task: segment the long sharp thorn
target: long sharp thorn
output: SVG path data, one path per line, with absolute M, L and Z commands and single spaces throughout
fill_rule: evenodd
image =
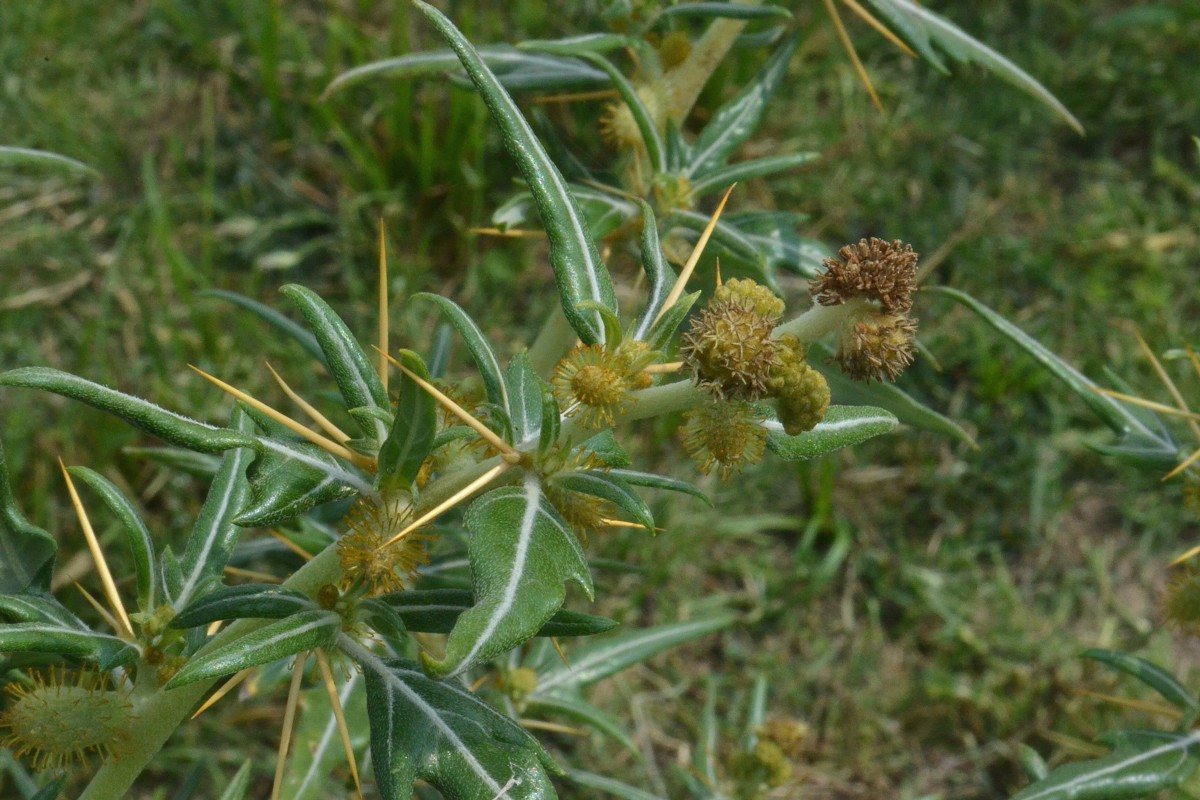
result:
M 263 583 L 279 584 L 283 582 L 282 578 L 264 572 L 246 569 L 230 566 L 225 566 L 222 573 L 232 576 L 245 578 Z
M 1200 554 L 1200 545 L 1191 548 L 1171 561 L 1168 565 L 1170 567 L 1174 567 Z
M 379 239 L 378 301 L 378 316 L 379 348 L 381 355 L 378 367 L 379 377 L 386 395 L 388 387 L 388 377 L 387 360 L 381 356 L 389 349 L 388 343 L 389 339 L 388 294 L 387 265 L 385 231 L 384 221 L 381 216 L 380 220 Z
M 550 640 L 557 653 L 564 664 L 568 669 L 572 668 L 556 637 L 550 637 Z
M 528 718 L 520 718 L 516 721 L 524 728 L 532 730 L 541 730 L 551 732 L 560 733 L 573 736 L 582 736 L 586 734 L 585 730 L 579 728 L 561 724 Z
M 131 624 L 118 594 L 104 555 L 70 475 L 61 458 L 59 462 L 74 507 L 97 569 L 105 595 L 120 624 L 115 629 L 129 640 L 134 637 Z
M 268 362 L 263 362 L 286 395 L 311 419 L 337 442 L 343 444 L 352 438 L 339 428 L 330 420 L 295 392 Z
M 76 581 L 71 581 L 77 590 L 82 594 L 87 601 L 114 630 L 120 630 L 120 624 L 116 618 L 95 599 L 83 586 Z
M 294 725 L 304 667 L 308 651 L 303 651 L 296 656 L 291 683 L 289 689 L 282 728 L 273 786 L 271 796 L 272 800 L 279 800 L 283 786 L 283 775 L 286 762 L 286 758 Z
M 684 362 L 680 361 L 678 362 L 668 362 L 657 364 L 651 364 L 645 367 L 642 371 L 649 374 L 671 373 L 679 371 L 683 368 Z
M 696 266 L 714 230 L 726 204 L 736 184 L 729 187 L 700 237 L 688 260 L 682 269 L 675 283 L 655 318 L 654 322 L 658 322 L 667 311 L 677 302 L 684 292 L 686 285 Z
M 1200 419 L 1200 414 L 1144 399 L 1139 397 L 1101 388 L 1094 388 L 1097 393 L 1134 405 L 1168 415 L 1183 417 L 1190 420 Z
M 850 58 L 857 74 L 867 90 L 875 107 L 882 113 L 884 109 L 878 97 L 867 73 L 842 22 L 833 0 L 824 0 L 824 4 L 834 25 L 840 41 Z
M 197 711 L 192 715 L 191 719 L 195 719 L 218 702 L 231 691 L 243 682 L 253 673 L 255 668 L 252 667 L 241 671 L 236 674 L 227 681 L 205 701 Z
M 1191 413 L 1182 395 L 1152 350 L 1135 327 L 1133 333 L 1145 357 L 1149 360 L 1160 380 L 1164 384 L 1179 410 L 1186 413 Z M 1188 417 L 1186 422 L 1196 439 L 1200 440 L 1200 427 L 1193 417 Z
M 519 457 L 519 453 L 479 420 L 431 384 L 414 373 L 390 355 L 383 353 L 385 358 L 436 400 L 448 410 L 477 432 L 484 439 L 501 453 L 502 457 Z
M 1169 480 L 1187 469 L 1200 459 L 1200 449 L 1198 449 L 1182 462 L 1163 477 L 1163 481 Z
M 364 469 L 371 470 L 376 466 L 372 460 L 345 447 L 315 432 L 248 394 L 224 382 L 193 365 L 188 365 L 191 369 L 227 393 L 258 410 L 309 441 L 333 455 L 348 461 Z
M 420 527 L 426 524 L 476 491 L 507 469 L 511 466 L 507 463 L 500 463 L 479 477 L 447 499 L 419 517 L 377 549 L 381 550 L 387 548 Z
M 841 0 L 845 5 L 894 45 L 910 57 L 916 57 L 916 53 L 894 33 L 889 29 L 856 0 Z
M 347 724 L 335 681 L 326 656 L 321 649 L 316 649 L 316 655 L 317 661 L 331 704 L 334 713 L 345 754 L 349 765 L 358 796 L 361 800 L 362 792 L 358 770 Z
M 600 520 L 601 524 L 607 527 L 636 529 L 641 530 L 649 530 L 647 527 L 639 523 L 616 519 L 604 518 Z M 665 529 L 655 527 L 653 530 L 654 533 L 661 532 Z
M 1182 714 L 1178 709 L 1162 704 L 1115 696 L 1082 688 L 1074 688 L 1073 692 L 1080 695 L 1097 699 L 1119 706 L 1134 709 L 1175 719 L 1181 718 Z
M 276 539 L 287 548 L 305 561 L 312 561 L 313 555 L 306 550 L 290 540 L 276 531 L 269 531 L 270 535 Z

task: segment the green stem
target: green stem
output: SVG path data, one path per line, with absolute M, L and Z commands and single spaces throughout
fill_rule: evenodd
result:
M 562 310 L 561 305 L 556 303 L 544 323 L 528 352 L 530 364 L 536 374 L 544 376 L 549 375 L 562 357 L 576 340 L 577 336 Z
M 776 327 L 772 334 L 776 338 L 786 335 L 792 335 L 806 343 L 815 341 L 840 328 L 846 320 L 856 314 L 869 304 L 866 300 L 853 299 L 841 305 L 827 306 L 816 304 L 799 316 Z
M 135 780 L 175 730 L 184 723 L 209 689 L 221 679 L 204 681 L 168 691 L 156 690 L 136 706 L 137 731 L 130 748 L 119 760 L 108 760 L 99 768 L 79 800 L 118 800 L 126 795 Z M 336 549 L 330 545 L 285 581 L 283 585 L 313 597 L 323 585 L 340 583 L 342 574 Z M 498 457 L 462 469 L 433 482 L 422 494 L 416 512 L 420 513 L 454 494 L 499 462 Z M 242 619 L 233 623 L 210 641 L 196 655 L 201 655 L 268 624 L 274 620 Z

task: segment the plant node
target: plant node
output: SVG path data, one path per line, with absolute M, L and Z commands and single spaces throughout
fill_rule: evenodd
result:
M 429 528 L 418 529 L 386 547 L 384 545 L 403 530 L 413 519 L 411 506 L 398 500 L 382 501 L 363 495 L 352 506 L 345 519 L 347 529 L 336 545 L 343 574 L 343 589 L 360 582 L 366 586 L 368 597 L 401 591 L 415 583 L 419 568 L 430 561 L 426 543 L 435 537 L 422 531 Z

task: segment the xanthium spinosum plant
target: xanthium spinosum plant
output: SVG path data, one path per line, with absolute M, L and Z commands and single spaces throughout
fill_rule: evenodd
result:
M 495 234 L 537 224 L 547 241 L 561 308 L 533 348 L 503 363 L 480 326 L 451 298 L 420 293 L 465 344 L 482 385 L 482 397 L 444 378 L 444 354 L 391 348 L 384 317 L 374 354 L 363 349 L 334 310 L 313 291 L 296 285 L 283 288 L 308 329 L 298 337 L 328 370 L 344 405 L 335 422 L 274 377 L 307 418 L 303 424 L 210 374 L 196 371 L 237 399 L 227 426 L 197 422 L 139 398 L 51 368 L 25 367 L 0 374 L 0 385 L 49 391 L 96 406 L 173 445 L 211 458 L 209 492 L 180 553 L 161 543 L 117 485 L 84 466 L 62 470 L 103 587 L 103 601 L 85 595 L 112 631 L 97 630 L 68 609 L 48 589 L 58 544 L 19 512 L 0 453 L 0 647 L 10 682 L 0 727 L 5 748 L 39 768 L 99 760 L 83 798 L 122 797 L 174 729 L 250 678 L 289 685 L 273 796 L 317 796 L 341 746 L 357 791 L 363 790 L 352 739 L 365 713 L 375 787 L 383 798 L 410 798 L 419 781 L 454 799 L 551 798 L 561 768 L 517 718 L 567 716 L 634 747 L 617 724 L 585 701 L 580 689 L 675 644 L 722 629 L 735 619 L 730 613 L 595 640 L 564 658 L 558 639 L 609 632 L 613 621 L 563 608 L 568 582 L 593 596 L 587 533 L 610 527 L 656 531 L 654 516 L 638 490 L 666 490 L 707 500 L 691 482 L 633 468 L 616 432 L 631 423 L 665 416 L 681 420 L 681 441 L 701 472 L 730 476 L 767 456 L 806 460 L 893 430 L 899 420 L 966 437 L 954 424 L 889 384 L 914 360 L 917 254 L 903 242 L 869 238 L 832 253 L 794 232 L 804 218 L 783 212 L 724 214 L 733 183 L 793 168 L 814 158 L 807 153 L 728 163 L 757 127 L 786 72 L 797 38 L 780 34 L 791 15 L 774 5 L 696 3 L 653 11 L 614 3 L 609 34 L 477 51 L 441 11 L 414 3 L 451 49 L 348 72 L 330 90 L 381 71 L 412 75 L 457 66 L 485 104 L 528 188 L 496 213 Z M 605 86 L 604 130 L 619 159 L 604 176 L 565 178 L 508 91 L 580 87 Z M 701 88 L 732 46 L 741 40 L 777 45 L 762 70 L 689 141 L 683 126 Z M 766 689 L 755 693 L 755 744 L 729 762 L 729 779 L 753 787 L 778 783 L 800 732 L 762 719 Z M 304 564 L 279 582 L 223 583 L 244 530 L 277 526 L 281 542 Z M 941 67 L 932 40 L 961 60 L 992 52 L 906 0 L 871 4 L 921 43 L 920 51 Z M 133 611 L 126 609 L 74 482 L 82 483 L 119 523 L 135 567 Z M 623 316 L 603 253 L 634 253 L 644 274 L 637 314 Z M 327 710 L 319 741 L 287 760 L 301 694 Z M 813 304 L 793 315 L 775 290 L 779 267 L 810 277 Z M 687 288 L 709 246 L 727 268 L 708 300 Z M 997 70 L 1047 99 L 1042 88 L 1006 62 Z M 870 404 L 833 403 L 851 380 Z M 608 56 L 632 53 L 638 70 L 628 79 Z M 677 25 L 697 18 L 712 23 L 696 41 Z M 698 212 L 700 201 L 720 189 L 725 194 L 712 214 Z M 332 527 L 313 517 L 327 507 L 346 509 Z M 716 772 L 695 787 L 696 796 L 716 796 Z M 246 791 L 245 769 L 225 795 Z M 388 283 L 381 238 L 380 293 Z

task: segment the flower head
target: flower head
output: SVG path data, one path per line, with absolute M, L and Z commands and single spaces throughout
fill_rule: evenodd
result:
M 894 380 L 914 361 L 916 321 L 903 314 L 887 314 L 869 310 L 849 321 L 839 333 L 839 347 L 834 359 L 851 378 L 858 380 Z
M 401 591 L 415 583 L 420 567 L 429 561 L 426 543 L 435 537 L 418 529 L 386 547 L 382 546 L 405 529 L 412 518 L 411 507 L 398 501 L 380 501 L 363 495 L 354 503 L 346 517 L 347 530 L 338 541 L 337 549 L 346 587 L 359 582 L 368 586 L 368 594 L 372 596 Z
M 589 427 L 599 427 L 614 424 L 616 416 L 622 414 L 631 399 L 628 392 L 634 387 L 629 370 L 629 360 L 621 353 L 608 350 L 602 345 L 587 345 L 574 348 L 557 366 L 552 381 L 555 396 L 568 415 L 578 415 L 583 424 Z
M 771 334 L 783 310 L 770 301 L 782 302 L 772 296 L 768 298 L 753 289 L 758 286 L 749 281 L 741 282 L 750 286 L 727 289 L 735 281 L 729 281 L 692 323 L 690 329 L 683 337 L 681 355 L 692 369 L 698 383 L 718 398 L 754 400 L 766 395 L 771 371 L 779 365 L 778 344 Z
M 805 345 L 795 337 L 786 335 L 779 338 L 780 354 L 780 364 L 772 373 L 768 383 L 770 394 L 777 399 L 780 421 L 788 435 L 795 435 L 812 429 L 825 418 L 831 398 L 831 393 L 827 382 L 823 376 L 808 364 Z
M 707 474 L 719 465 L 723 479 L 727 479 L 747 465 L 759 463 L 764 455 L 767 433 L 762 424 L 762 415 L 749 403 L 742 401 L 727 401 L 702 405 L 686 413 L 683 445 L 701 472 Z
M 889 243 L 877 237 L 840 248 L 838 257 L 824 260 L 825 271 L 811 282 L 810 289 L 813 296 L 820 304 L 828 306 L 843 304 L 851 298 L 860 297 L 876 301 L 887 312 L 904 313 L 912 308 L 912 294 L 916 289 L 916 267 L 918 256 L 909 245 L 897 240 Z

